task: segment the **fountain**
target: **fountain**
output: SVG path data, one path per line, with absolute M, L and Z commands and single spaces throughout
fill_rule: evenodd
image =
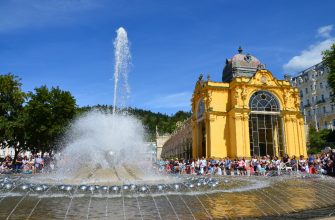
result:
M 130 62 L 131 55 L 130 53 L 128 40 L 127 35 L 127 33 L 124 28 L 120 27 L 117 31 L 117 36 L 114 42 L 115 55 L 114 76 L 114 89 L 113 110 L 113 114 L 115 114 L 116 110 L 116 106 L 121 107 L 121 108 L 126 106 L 126 102 L 130 89 L 129 90 L 128 79 L 128 70 Z M 120 101 L 117 106 L 117 95 L 118 95 L 121 101 Z M 122 78 L 123 79 L 121 84 L 121 88 L 119 88 L 119 82 Z M 121 92 L 118 91 L 120 90 Z
M 67 144 L 66 148 L 62 151 L 58 160 L 58 169 L 54 175 L 49 175 L 49 178 L 68 183 L 98 183 L 96 182 L 118 183 L 130 180 L 137 180 L 139 175 L 150 177 L 150 175 L 144 175 L 144 172 L 150 172 L 142 166 L 148 166 L 145 156 L 147 147 L 144 140 L 144 129 L 140 121 L 131 116 L 115 113 L 114 115 L 110 113 L 104 113 L 96 110 L 86 114 L 74 121 L 66 136 Z M 73 161 L 73 155 L 76 155 L 76 159 Z M 137 166 L 131 165 L 136 161 Z
M 64 138 L 66 146 L 59 156 L 58 170 L 54 173 L 49 175 L 21 176 L 0 176 L 0 219 L 158 219 L 204 219 L 261 218 L 270 219 L 307 218 L 333 215 L 335 202 L 334 178 L 316 175 L 291 175 L 272 177 L 266 177 L 216 176 L 212 177 L 191 175 L 171 176 L 160 175 L 150 169 L 150 164 L 145 158 L 146 146 L 144 140 L 145 133 L 142 125 L 136 118 L 119 112 L 114 108 L 112 113 L 108 112 L 92 111 L 78 118 L 73 122 Z M 121 27 L 117 32 L 117 37 L 114 44 L 116 57 L 114 76 L 114 107 L 117 103 L 116 94 L 122 94 L 118 85 L 122 77 L 126 95 L 130 91 L 127 82 L 127 65 L 130 61 L 130 54 L 125 30 Z M 121 101 L 119 107 L 123 105 L 126 101 Z

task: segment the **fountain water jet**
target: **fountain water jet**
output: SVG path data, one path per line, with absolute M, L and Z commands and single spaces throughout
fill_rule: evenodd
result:
M 129 48 L 129 44 L 128 40 L 127 33 L 123 27 L 121 27 L 115 32 L 117 32 L 117 36 L 114 42 L 115 55 L 114 74 L 114 89 L 113 110 L 113 114 L 115 114 L 117 106 L 117 94 L 119 91 L 119 96 L 124 96 L 119 103 L 118 107 L 121 108 L 126 106 L 126 100 L 128 95 L 130 91 L 128 83 L 128 74 L 131 55 Z M 122 78 L 123 80 L 123 84 L 120 84 L 124 87 L 119 89 L 119 82 Z

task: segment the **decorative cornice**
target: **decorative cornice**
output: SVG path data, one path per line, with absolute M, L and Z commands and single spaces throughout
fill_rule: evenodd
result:
M 231 109 L 228 113 L 229 114 L 241 113 L 239 114 L 245 113 L 249 114 L 250 113 L 250 109 L 248 108 L 235 108 Z
M 226 112 L 215 111 L 211 111 L 206 113 L 209 115 L 222 116 L 226 116 L 229 114 Z
M 286 110 L 282 110 L 281 113 L 281 115 L 286 116 L 290 115 L 294 115 L 297 116 L 302 117 L 301 112 L 300 111 Z

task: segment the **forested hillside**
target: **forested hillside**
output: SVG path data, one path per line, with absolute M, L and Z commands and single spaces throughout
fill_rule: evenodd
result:
M 155 139 L 156 129 L 156 125 L 159 134 L 171 133 L 176 127 L 176 123 L 179 121 L 183 121 L 191 116 L 191 112 L 179 111 L 174 114 L 169 116 L 170 115 L 165 114 L 152 112 L 152 111 L 135 108 L 127 108 L 125 112 L 128 114 L 132 115 L 141 120 L 147 132 L 149 141 L 153 141 Z M 89 106 L 78 108 L 78 114 L 94 109 L 98 109 L 104 111 L 112 111 L 112 107 L 105 105 L 99 105 L 95 106 Z

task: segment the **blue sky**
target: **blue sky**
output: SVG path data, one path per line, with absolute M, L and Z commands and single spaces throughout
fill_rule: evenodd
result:
M 237 53 L 237 48 L 241 45 L 245 51 L 259 58 L 276 77 L 282 79 L 285 72 L 293 74 L 322 60 L 319 53 L 335 41 L 334 21 L 335 0 L 316 1 L 290 0 L 270 1 L 266 0 L 252 1 L 239 1 L 163 0 L 38 0 L 27 1 L 23 0 L 2 0 L 0 4 L 0 74 L 11 72 L 21 77 L 24 91 L 30 91 L 41 85 L 57 86 L 72 93 L 76 99 L 79 106 L 102 104 L 112 104 L 113 90 L 113 76 L 114 60 L 113 41 L 116 36 L 116 30 L 121 26 L 126 29 L 131 43 L 132 65 L 129 75 L 131 95 L 127 105 L 171 114 L 179 110 L 190 110 L 190 100 L 195 83 L 200 73 L 210 73 L 213 81 L 220 81 L 225 60 Z

